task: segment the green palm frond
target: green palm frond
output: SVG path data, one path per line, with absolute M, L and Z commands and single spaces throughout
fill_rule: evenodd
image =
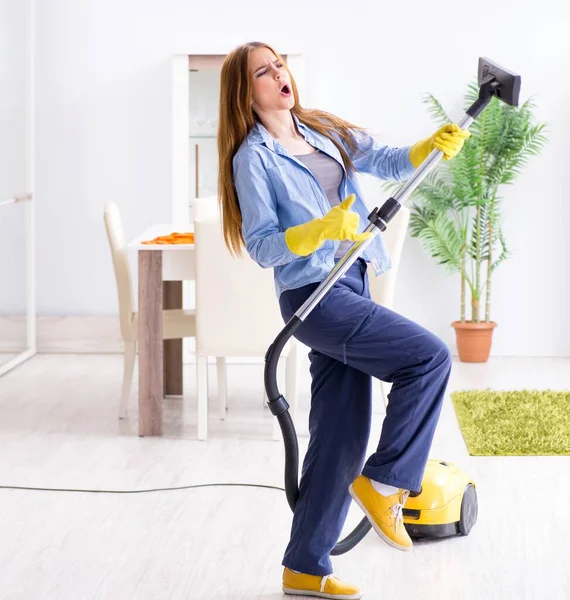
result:
M 480 195 L 485 192 L 481 188 L 481 182 L 478 172 L 480 162 L 478 145 L 469 138 L 464 145 L 463 149 L 453 160 L 449 161 L 449 168 L 452 178 L 452 184 L 453 191 L 457 198 L 458 208 L 475 205 Z
M 411 229 L 416 231 L 419 238 L 424 246 L 436 260 L 438 264 L 446 266 L 451 273 L 463 270 L 462 262 L 462 249 L 465 245 L 465 241 L 460 235 L 455 223 L 448 218 L 445 214 L 431 214 L 422 213 L 418 220 L 415 219 L 419 216 L 415 213 Z M 424 226 L 419 229 L 420 221 Z
M 476 215 L 473 214 L 471 222 L 471 230 L 473 233 L 468 249 L 469 256 L 474 260 L 477 258 L 477 240 L 479 240 L 479 260 L 486 261 L 492 258 L 493 250 L 499 240 L 500 228 L 499 221 L 500 217 L 499 204 L 495 202 L 484 199 L 479 207 L 480 213 L 479 236 L 476 236 L 474 230 L 476 227 Z
M 492 262 L 491 266 L 489 267 L 492 272 L 505 260 L 511 256 L 511 253 L 506 244 L 502 228 L 498 227 L 498 233 L 497 237 L 500 247 L 500 252 L 499 256 L 496 260 Z
M 457 198 L 454 192 L 453 188 L 449 187 L 446 182 L 440 179 L 435 178 L 430 182 L 425 182 L 417 191 L 417 195 L 423 199 L 425 204 L 431 207 L 438 212 L 444 212 L 447 210 L 456 208 Z
M 465 112 L 475 101 L 479 95 L 479 87 L 477 83 L 477 79 L 473 78 L 471 82 L 467 86 L 466 91 L 464 97 L 464 102 L 465 100 L 464 106 Z
M 427 206 L 413 205 L 411 209 L 409 224 L 410 233 L 412 237 L 419 238 L 423 231 L 429 228 L 432 221 L 436 217 L 436 213 Z
M 477 246 L 479 243 L 479 253 L 482 254 L 488 251 L 489 243 L 489 237 L 487 228 L 488 224 L 486 211 L 482 205 L 479 215 L 480 217 L 479 229 L 480 231 L 479 235 L 475 235 L 475 231 L 477 227 L 477 217 L 475 213 L 472 215 L 471 226 L 471 232 L 473 232 L 467 250 L 469 257 L 473 260 L 478 260 L 478 253 Z
M 500 134 L 494 144 L 487 150 L 491 158 L 486 174 L 490 185 L 494 186 L 512 184 L 527 165 L 530 157 L 538 154 L 546 144 L 546 137 L 544 133 L 547 124 L 535 125 L 532 121 L 532 115 L 531 108 L 534 106 L 531 101 L 527 101 L 519 109 L 502 104 L 499 107 L 502 117 L 497 129 Z
M 423 100 L 423 102 L 428 105 L 428 110 L 435 122 L 439 124 L 439 125 L 443 125 L 452 121 L 438 100 L 431 94 L 425 94 Z

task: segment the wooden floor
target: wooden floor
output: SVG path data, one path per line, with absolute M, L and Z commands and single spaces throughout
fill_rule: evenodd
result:
M 78 600 L 281 599 L 281 557 L 288 538 L 291 515 L 283 492 L 268 489 L 216 487 L 129 495 L 0 490 L 0 600 Z M 218 421 L 213 365 L 209 441 L 195 442 L 195 402 L 193 365 L 185 366 L 185 398 L 166 400 L 164 438 L 137 437 L 136 386 L 133 391 L 129 421 L 120 423 L 116 419 L 122 372 L 120 355 L 39 355 L 0 379 L 0 485 L 120 490 L 179 486 L 215 482 L 242 482 L 282 486 L 283 443 L 271 441 L 273 418 L 262 406 L 262 365 L 228 365 L 229 411 L 226 422 Z M 522 457 L 476 458 L 468 455 L 447 396 L 431 455 L 459 463 L 478 483 L 479 519 L 469 537 L 417 544 L 409 554 L 391 549 L 371 532 L 353 551 L 332 560 L 337 574 L 363 587 L 367 599 L 445 600 L 450 599 L 561 600 L 570 598 L 570 457 Z M 570 389 L 570 359 L 493 359 L 483 366 L 455 363 L 449 390 L 477 388 L 537 388 Z M 301 411 L 297 424 L 302 454 L 307 444 L 308 375 L 304 367 L 301 382 Z M 383 418 L 382 404 L 378 396 L 370 447 L 375 447 Z M 357 507 L 352 507 L 346 530 L 361 520 Z

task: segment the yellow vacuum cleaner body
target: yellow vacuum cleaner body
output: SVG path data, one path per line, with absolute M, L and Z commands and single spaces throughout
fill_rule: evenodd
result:
M 410 494 L 403 510 L 403 520 L 407 531 L 412 539 L 429 538 L 443 538 L 458 535 L 467 535 L 477 520 L 478 507 L 475 483 L 460 468 L 453 464 L 443 460 L 429 459 L 426 466 L 420 492 Z

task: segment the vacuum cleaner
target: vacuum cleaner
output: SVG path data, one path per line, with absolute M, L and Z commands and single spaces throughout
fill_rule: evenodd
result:
M 299 495 L 298 481 L 299 457 L 297 434 L 289 412 L 289 405 L 278 389 L 277 378 L 278 361 L 283 348 L 289 339 L 326 294 L 354 263 L 379 232 L 386 230 L 388 224 L 401 207 L 402 203 L 434 168 L 444 154 L 435 148 L 413 174 L 392 197 L 388 198 L 380 208 L 375 208 L 368 217 L 370 223 L 364 231 L 372 234 L 368 239 L 353 243 L 327 276 L 285 325 L 268 349 L 265 357 L 264 382 L 269 408 L 278 421 L 283 437 L 285 449 L 285 493 L 289 505 L 293 512 Z M 420 492 L 410 494 L 403 509 L 403 522 L 412 539 L 426 538 L 433 539 L 461 535 L 468 535 L 477 518 L 477 496 L 475 483 L 457 466 L 443 460 L 429 459 L 425 469 Z M 479 89 L 478 97 L 468 109 L 458 124 L 461 129 L 468 128 L 494 97 L 512 106 L 518 106 L 521 81 L 520 76 L 483 57 L 479 57 L 477 77 Z M 340 555 L 350 550 L 361 541 L 372 527 L 365 516 L 352 532 L 344 539 L 337 543 L 331 554 Z

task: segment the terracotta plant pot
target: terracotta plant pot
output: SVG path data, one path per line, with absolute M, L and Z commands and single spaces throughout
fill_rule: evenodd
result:
M 456 333 L 456 340 L 459 357 L 462 362 L 486 362 L 489 356 L 492 342 L 493 329 L 498 325 L 494 322 L 481 322 L 479 323 L 455 321 L 452 324 Z

